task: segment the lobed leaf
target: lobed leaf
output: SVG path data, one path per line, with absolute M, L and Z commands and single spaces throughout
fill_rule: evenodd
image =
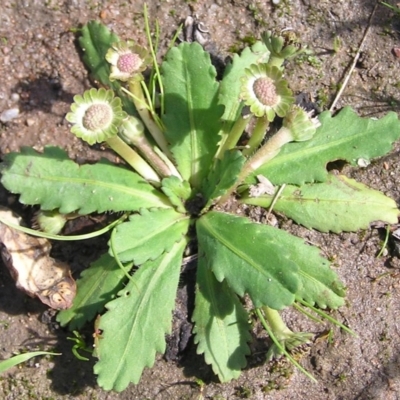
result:
M 248 184 L 256 182 L 255 177 L 260 174 L 266 176 L 273 184 L 292 184 L 301 185 L 307 182 L 323 182 L 329 177 L 325 166 L 330 162 L 338 160 L 345 160 L 353 165 L 357 165 L 357 160 L 362 159 L 367 161 L 385 154 L 391 150 L 393 142 L 400 138 L 400 123 L 396 113 L 391 112 L 381 119 L 361 118 L 349 107 L 344 107 L 336 116 L 332 117 L 329 111 L 323 112 L 319 117 L 321 124 L 312 140 L 301 142 L 293 142 L 285 145 L 277 156 L 259 168 L 247 179 Z
M 91 21 L 82 27 L 81 36 L 79 39 L 79 43 L 83 51 L 83 60 L 88 68 L 89 68 L 94 78 L 100 81 L 101 83 L 110 87 L 113 85 L 109 79 L 110 71 L 110 64 L 106 61 L 105 56 L 112 44 L 119 41 L 119 37 L 113 33 L 103 24 L 97 21 Z
M 150 367 L 154 364 L 156 352 L 164 353 L 165 349 L 165 334 L 170 333 L 172 313 L 175 304 L 175 297 L 179 279 L 182 255 L 187 241 L 183 240 L 180 243 L 175 243 L 169 253 L 165 253 L 155 260 L 146 262 L 136 272 L 123 290 L 119 293 L 119 297 L 106 305 L 108 311 L 101 317 L 99 327 L 103 332 L 98 344 L 99 361 L 94 368 L 95 373 L 98 374 L 98 384 L 106 390 L 123 391 L 130 382 L 137 384 L 145 366 Z
M 288 252 L 292 242 L 296 238 L 285 232 L 270 226 L 252 223 L 245 218 L 219 212 L 211 211 L 200 218 L 196 225 L 199 247 L 199 258 L 204 257 L 206 265 L 211 268 L 220 283 L 225 279 L 230 287 L 240 296 L 248 293 L 256 307 L 264 305 L 274 309 L 281 309 L 292 304 L 299 286 L 298 267 Z
M 217 102 L 218 84 L 215 79 L 216 75 L 215 69 L 211 63 L 209 54 L 197 43 L 182 43 L 178 47 L 170 48 L 162 65 L 162 76 L 164 87 L 166 111 L 162 118 L 166 128 L 165 134 L 171 146 L 171 150 L 175 157 L 178 169 L 184 179 L 190 182 L 193 188 L 198 188 L 202 181 L 207 175 L 216 152 L 219 139 L 218 133 L 220 129 L 220 119 L 223 109 Z
M 246 160 L 240 151 L 236 150 L 226 151 L 222 160 L 217 159 L 215 167 L 210 173 L 207 179 L 203 183 L 201 190 L 204 198 L 208 200 L 206 207 L 210 205 L 213 199 L 215 199 L 221 196 L 235 183 Z
M 172 175 L 163 179 L 161 189 L 166 195 L 170 201 L 172 205 L 174 205 L 179 212 L 184 213 L 186 212 L 185 205 L 185 201 L 188 200 L 191 194 L 191 189 L 189 183 L 186 181 L 182 181 L 175 176 Z
M 299 272 L 301 283 L 300 287 L 296 293 L 296 300 L 303 300 L 313 305 L 315 304 L 319 307 L 325 309 L 325 308 L 336 309 L 344 305 L 345 287 L 336 274 L 329 266 L 329 261 L 320 256 L 317 248 L 310 246 L 306 246 L 301 239 L 298 243 L 291 248 L 291 253 L 296 259 L 300 269 Z
M 204 258 L 200 258 L 197 270 L 197 281 L 195 307 L 193 314 L 195 341 L 198 354 L 204 354 L 206 362 L 211 365 L 214 372 L 219 378 L 221 382 L 226 382 L 238 377 L 242 368 L 246 366 L 246 357 L 250 352 L 247 342 L 251 340 L 249 330 L 248 315 L 236 295 L 224 281 L 220 283 L 215 278 L 214 274 L 205 266 Z
M 114 249 L 121 262 L 133 261 L 135 265 L 140 265 L 149 260 L 153 260 L 157 258 L 163 253 L 170 250 L 175 243 L 181 241 L 183 236 L 187 233 L 189 225 L 189 217 L 172 209 L 157 209 L 153 211 L 149 211 L 142 209 L 139 214 L 131 215 L 128 222 L 124 222 L 115 228 Z
M 43 210 L 52 210 L 58 208 L 60 212 L 65 214 L 76 211 L 82 214 L 110 211 L 135 211 L 141 208 L 150 208 L 154 207 L 167 208 L 171 207 L 168 199 L 137 174 L 120 166 L 116 166 L 104 160 L 92 165 L 85 165 L 81 166 L 70 160 L 67 155 L 62 149 L 55 147 L 47 147 L 42 154 L 30 148 L 23 148 L 20 153 L 10 153 L 4 156 L 1 182 L 10 192 L 20 194 L 20 203 L 32 205 L 39 204 Z
M 281 212 L 298 223 L 308 228 L 313 228 L 323 232 L 331 231 L 337 233 L 344 231 L 355 231 L 359 229 L 367 229 L 373 221 L 380 221 L 390 224 L 396 223 L 400 213 L 394 201 L 380 192 L 369 188 L 363 184 L 342 175 L 338 176 L 330 174 L 324 183 L 305 184 L 299 187 L 290 185 L 285 187 L 274 206 L 274 210 Z M 267 208 L 271 205 L 273 196 L 263 195 L 259 197 L 244 197 L 241 201 L 247 204 L 256 205 Z
M 77 294 L 74 300 L 73 305 L 70 309 L 61 311 L 57 315 L 57 321 L 63 326 L 69 324 L 70 330 L 79 329 L 88 321 L 92 320 L 95 316 L 103 311 L 106 303 L 112 300 L 123 287 L 125 274 L 123 270 L 119 267 L 114 258 L 107 254 L 103 254 L 99 259 L 90 265 L 90 267 L 83 271 L 80 279 L 77 280 Z M 127 269 L 129 271 L 130 265 Z

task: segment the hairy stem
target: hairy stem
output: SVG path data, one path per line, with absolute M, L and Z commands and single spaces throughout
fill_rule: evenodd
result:
M 167 177 L 173 174 L 170 169 L 166 164 L 158 155 L 154 150 L 152 145 L 144 135 L 143 132 L 142 134 L 138 134 L 130 136 L 130 143 L 138 149 L 141 154 L 154 169 L 161 177 Z M 123 137 L 127 134 L 125 131 Z M 129 125 L 126 129 L 127 130 L 129 129 Z
M 287 334 L 291 334 L 292 332 L 287 326 L 284 322 L 280 315 L 278 311 L 270 308 L 266 306 L 262 306 L 264 307 L 261 307 L 264 314 L 271 328 L 278 340 L 285 338 Z
M 284 58 L 278 57 L 271 55 L 270 59 L 268 61 L 268 65 L 275 66 L 282 70 L 282 67 L 283 63 L 285 60 Z
M 216 156 L 217 158 L 222 159 L 225 151 L 232 149 L 236 146 L 243 132 L 250 120 L 249 116 L 240 116 L 236 121 L 231 130 L 228 134 L 224 142 L 219 149 Z
M 264 138 L 269 125 L 269 121 L 267 117 L 268 116 L 265 116 L 258 119 L 247 146 L 243 151 L 243 155 L 248 156 L 252 154 L 258 147 L 261 143 Z
M 106 142 L 110 148 L 116 152 L 120 156 L 138 173 L 145 179 L 152 182 L 160 182 L 160 178 L 150 165 L 135 151 L 118 136 L 110 137 Z
M 266 142 L 245 164 L 236 182 L 220 199 L 218 203 L 221 204 L 227 200 L 227 199 L 236 189 L 251 173 L 264 164 L 276 156 L 279 152 L 282 146 L 288 142 L 293 141 L 293 137 L 292 133 L 288 128 L 282 127 L 279 131 Z
M 134 79 L 129 80 L 129 90 L 132 95 L 132 98 L 137 111 L 141 118 L 141 119 L 156 142 L 163 152 L 171 159 L 173 158 L 168 148 L 168 145 L 165 137 L 163 133 L 159 127 L 155 122 L 151 114 L 148 109 L 146 98 L 144 94 L 142 89 L 140 80 Z
M 293 136 L 290 130 L 284 127 L 282 127 L 279 131 L 266 142 L 246 163 L 243 168 L 239 176 L 240 184 L 251 173 L 262 165 L 266 163 L 277 155 L 281 151 L 282 146 L 293 140 Z

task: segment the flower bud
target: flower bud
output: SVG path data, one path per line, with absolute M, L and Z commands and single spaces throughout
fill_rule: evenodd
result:
M 145 129 L 143 123 L 139 119 L 132 116 L 129 116 L 121 123 L 119 131 L 119 136 L 128 144 L 132 145 L 136 145 L 138 141 L 143 138 Z
M 67 215 L 59 213 L 57 210 L 47 211 L 41 210 L 36 213 L 34 219 L 33 226 L 39 229 L 44 232 L 51 234 L 59 234 L 67 221 Z
M 304 51 L 297 38 L 293 31 L 286 31 L 282 32 L 280 36 L 276 35 L 275 36 L 273 32 L 269 31 L 262 34 L 262 39 L 271 54 L 271 58 L 281 59 L 281 65 L 285 59 L 291 58 L 299 54 Z
M 293 137 L 293 141 L 305 141 L 311 139 L 314 135 L 317 129 L 320 125 L 319 119 L 315 118 L 311 118 L 312 111 L 309 113 L 299 106 L 295 105 L 294 104 L 283 120 L 283 127 L 287 128 L 291 133 Z

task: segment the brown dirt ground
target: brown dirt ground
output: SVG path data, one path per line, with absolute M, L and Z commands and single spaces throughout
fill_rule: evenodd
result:
M 153 369 L 146 369 L 140 383 L 119 394 L 105 392 L 97 387 L 91 362 L 79 362 L 71 353 L 70 333 L 58 327 L 44 306 L 17 291 L 5 267 L 0 265 L 0 360 L 22 350 L 53 349 L 63 353 L 61 357 L 35 359 L 0 376 L 0 399 L 174 399 L 272 399 L 381 399 L 392 400 L 400 398 L 400 343 L 398 318 L 400 314 L 399 257 L 391 247 L 384 257 L 376 258 L 384 233 L 376 229 L 338 235 L 313 232 L 287 222 L 285 228 L 319 246 L 326 256 L 333 259 L 339 275 L 348 288 L 347 305 L 332 315 L 352 328 L 358 335 L 354 337 L 335 329 L 332 342 L 322 340 L 314 344 L 301 362 L 319 381 L 315 384 L 286 364 L 265 365 L 260 357 L 252 357 L 249 366 L 237 381 L 226 384 L 218 384 L 202 357 L 196 356 L 193 343 L 179 363 L 165 361 L 160 355 Z M 18 150 L 22 146 L 33 146 L 40 151 L 46 145 L 57 145 L 67 150 L 71 157 L 79 161 L 94 160 L 105 154 L 101 148 L 90 148 L 70 134 L 64 118 L 74 95 L 83 92 L 90 84 L 76 48 L 72 29 L 92 19 L 100 19 L 121 36 L 144 42 L 142 10 L 144 1 L 15 0 L 0 3 L 0 112 L 12 108 L 19 108 L 19 117 L 0 127 L 0 154 Z M 209 29 L 223 58 L 232 46 L 239 47 L 246 36 L 257 36 L 267 28 L 294 28 L 305 43 L 315 51 L 315 57 L 289 66 L 288 73 L 294 90 L 308 92 L 321 103 L 323 109 L 328 108 L 364 34 L 375 0 L 281 0 L 280 6 L 274 7 L 271 1 L 230 0 L 197 0 L 152 0 L 149 5 L 151 18 L 159 20 L 165 45 L 181 20 L 195 11 Z M 349 104 L 361 115 L 380 116 L 389 110 L 399 111 L 400 61 L 391 52 L 399 43 L 398 30 L 400 17 L 395 18 L 386 8 L 378 6 L 361 57 L 337 108 Z M 400 172 L 399 142 L 389 155 L 361 170 L 347 168 L 345 173 L 400 201 L 400 188 L 397 177 Z M 55 256 L 69 261 L 75 276 L 96 257 L 105 244 L 105 240 L 79 244 L 79 252 L 73 243 L 54 246 Z M 320 332 L 329 327 L 314 324 L 290 310 L 284 313 L 285 320 L 293 330 Z M 15 197 L 0 189 L 0 204 L 18 208 Z M 206 384 L 202 391 L 194 381 L 200 377 Z M 340 45 L 334 50 L 334 37 L 340 38 Z

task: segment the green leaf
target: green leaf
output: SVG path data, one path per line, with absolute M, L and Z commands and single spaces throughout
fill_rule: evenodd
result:
M 298 264 L 300 269 L 299 274 L 301 285 L 296 294 L 296 300 L 304 300 L 313 305 L 317 304 L 319 308 L 325 308 L 336 309 L 344 304 L 345 287 L 336 274 L 329 266 L 329 262 L 319 255 L 318 249 L 314 247 L 305 245 L 302 240 L 298 240 L 290 250 L 292 257 L 296 258 Z
M 43 210 L 52 210 L 58 208 L 60 212 L 65 214 L 76 211 L 82 214 L 109 211 L 135 211 L 141 208 L 149 208 L 156 207 L 167 208 L 171 206 L 167 198 L 150 185 L 137 174 L 122 167 L 114 165 L 102 159 L 98 164 L 80 166 L 69 159 L 67 155 L 62 149 L 55 147 L 47 147 L 42 154 L 30 148 L 23 148 L 20 153 L 10 153 L 4 156 L 5 161 L 2 166 L 2 183 L 10 192 L 20 194 L 20 203 L 32 205 L 39 204 Z
M 154 260 L 166 251 L 170 250 L 174 243 L 181 241 L 182 237 L 187 233 L 190 221 L 189 217 L 172 209 L 158 209 L 153 211 L 140 210 L 140 214 L 131 215 L 128 222 L 124 222 L 115 228 L 115 240 L 114 244 L 117 255 L 121 262 L 134 261 L 134 265 L 140 265 L 149 260 Z
M 79 39 L 79 43 L 83 51 L 83 60 L 88 68 L 91 70 L 93 77 L 101 82 L 101 83 L 110 87 L 113 85 L 109 79 L 110 71 L 109 63 L 105 60 L 105 56 L 112 44 L 120 40 L 118 36 L 110 31 L 106 26 L 97 21 L 91 21 L 84 25 L 81 31 L 82 36 Z
M 218 375 L 221 382 L 226 382 L 239 376 L 241 370 L 246 364 L 246 357 L 250 352 L 247 342 L 251 340 L 249 330 L 248 315 L 237 297 L 228 286 L 225 281 L 221 283 L 216 280 L 214 274 L 205 266 L 204 258 L 200 258 L 197 273 L 197 282 L 195 306 L 193 317 L 195 324 L 193 331 L 195 335 L 195 344 L 198 344 L 197 351 L 198 355 L 204 353 L 207 364 L 211 364 L 214 373 Z
M 74 300 L 73 305 L 70 309 L 64 310 L 58 313 L 57 320 L 63 327 L 69 323 L 70 330 L 79 329 L 88 321 L 92 320 L 95 316 L 103 311 L 106 303 L 112 300 L 123 287 L 125 274 L 123 270 L 119 267 L 114 258 L 107 254 L 103 254 L 98 260 L 91 264 L 89 268 L 83 271 L 80 279 L 77 280 L 77 294 Z M 129 270 L 130 266 L 125 268 Z
M 210 205 L 212 200 L 223 195 L 235 182 L 246 160 L 240 151 L 236 150 L 226 151 L 222 160 L 218 159 L 215 167 L 211 172 L 207 179 L 204 182 L 201 190 L 203 195 L 208 201 L 206 208 Z
M 112 82 L 109 80 L 110 70 L 110 66 L 104 57 L 113 43 L 120 41 L 119 37 L 113 33 L 104 25 L 97 21 L 89 21 L 81 30 L 82 36 L 78 39 L 83 52 L 83 61 L 90 70 L 94 78 L 117 92 L 117 95 L 121 98 L 125 111 L 132 115 L 137 115 L 134 105 L 121 89 L 121 84 L 117 81 Z
M 103 332 L 97 348 L 99 357 L 99 361 L 93 369 L 98 376 L 98 384 L 106 390 L 123 391 L 130 382 L 138 383 L 144 367 L 151 367 L 154 363 L 156 352 L 164 353 L 165 349 L 165 334 L 170 333 L 172 313 L 175 303 L 176 292 L 179 279 L 182 255 L 187 241 L 183 240 L 175 244 L 169 253 L 165 253 L 154 261 L 147 262 L 140 267 L 129 282 L 124 290 L 119 293 L 119 297 L 106 305 L 108 311 L 101 317 L 99 327 Z
M 400 124 L 396 113 L 391 112 L 381 119 L 361 118 L 349 107 L 345 107 L 333 118 L 328 110 L 319 116 L 321 124 L 312 140 L 301 142 L 293 142 L 285 145 L 277 156 L 256 170 L 246 182 L 255 183 L 255 177 L 260 174 L 265 176 L 274 184 L 293 184 L 300 185 L 306 182 L 324 181 L 329 177 L 326 168 L 327 163 L 338 160 L 344 160 L 356 166 L 358 160 L 362 159 L 367 161 L 385 154 L 391 150 L 393 142 L 400 137 Z
M 248 293 L 256 307 L 266 305 L 274 309 L 281 309 L 292 304 L 295 298 L 295 294 L 299 288 L 298 267 L 292 260 L 288 251 L 290 247 L 294 237 L 287 233 L 270 226 L 252 223 L 245 218 L 213 211 L 202 216 L 197 222 L 196 226 L 199 245 L 199 258 L 204 257 L 208 267 L 212 269 L 219 283 L 226 279 L 229 286 L 240 296 Z
M 43 351 L 37 351 L 35 352 L 30 352 L 14 356 L 6 360 L 0 362 L 0 373 L 2 373 L 15 366 L 21 363 L 25 362 L 34 357 L 44 355 L 51 355 L 53 356 L 58 355 L 62 355 L 59 353 L 55 353 Z
M 191 192 L 190 184 L 186 181 L 182 181 L 175 176 L 172 175 L 163 179 L 161 189 L 166 195 L 169 199 L 172 205 L 174 205 L 179 212 L 184 213 L 186 212 L 185 206 L 184 202 L 190 198 Z
M 327 181 L 323 183 L 306 184 L 299 187 L 295 186 L 286 186 L 274 206 L 274 210 L 281 212 L 298 223 L 308 228 L 313 228 L 323 232 L 331 231 L 337 233 L 344 231 L 355 231 L 359 229 L 367 229 L 373 221 L 381 221 L 391 224 L 396 223 L 400 212 L 397 208 L 395 201 L 381 193 L 344 176 L 335 176 L 330 174 Z M 273 196 L 263 195 L 255 198 L 246 197 L 240 200 L 244 203 L 268 208 L 272 201 Z
M 270 53 L 267 48 L 262 42 L 258 41 L 250 48 L 246 47 L 242 52 L 240 56 L 235 54 L 231 63 L 225 69 L 224 75 L 221 84 L 219 98 L 219 103 L 225 106 L 224 114 L 223 114 L 222 119 L 232 124 L 238 117 L 242 108 L 241 102 L 239 101 L 241 89 L 241 79 L 245 74 L 244 70 L 252 64 L 266 62 L 269 58 Z
M 211 63 L 209 54 L 197 43 L 183 43 L 177 47 L 170 49 L 162 66 L 166 111 L 163 120 L 166 127 L 165 134 L 171 146 L 171 150 L 175 157 L 179 171 L 184 179 L 190 182 L 193 188 L 198 188 L 202 181 L 206 177 L 211 166 L 213 157 L 216 152 L 219 139 L 218 133 L 220 129 L 220 119 L 223 109 L 217 103 L 218 84 L 215 79 L 216 75 L 215 69 Z

